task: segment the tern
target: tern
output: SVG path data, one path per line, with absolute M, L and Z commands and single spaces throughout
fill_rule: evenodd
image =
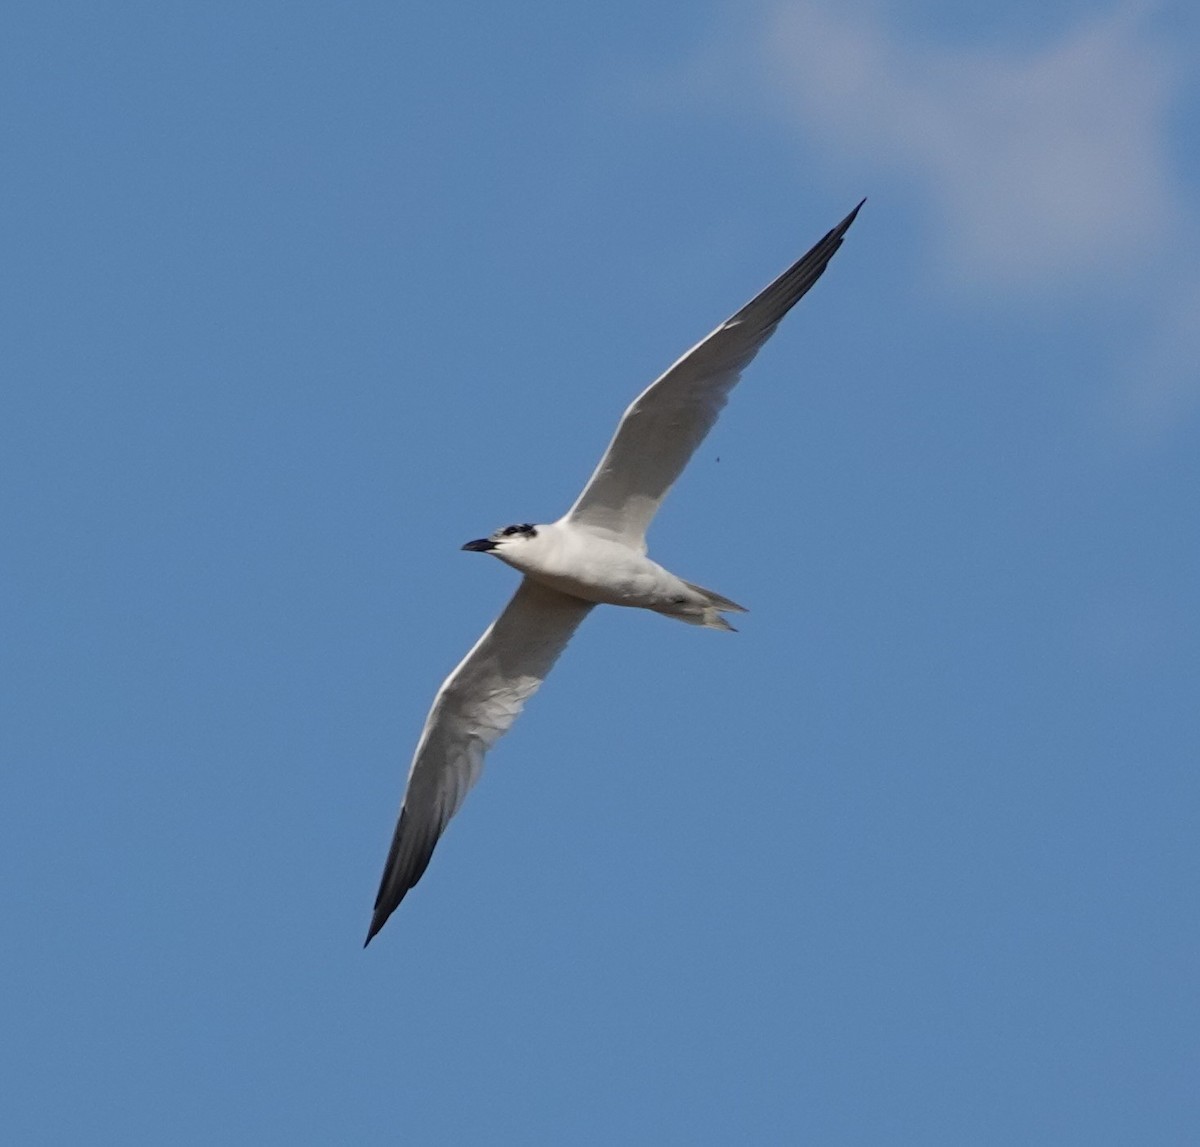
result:
M 439 838 L 481 773 L 486 752 L 509 729 L 528 699 L 534 694 L 582 621 L 597 603 L 642 608 L 697 626 L 732 631 L 724 613 L 746 611 L 732 600 L 676 576 L 647 557 L 645 533 L 662 500 L 716 420 L 739 377 L 788 312 L 820 278 L 865 200 L 798 261 L 675 363 L 629 406 L 597 467 L 568 513 L 551 524 L 512 524 L 461 548 L 494 556 L 525 575 L 512 600 L 438 690 L 416 748 L 366 940 L 370 942 L 425 871 Z

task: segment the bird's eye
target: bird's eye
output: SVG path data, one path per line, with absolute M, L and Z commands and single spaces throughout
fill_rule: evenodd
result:
M 515 526 L 507 526 L 502 531 L 502 536 L 511 536 L 519 532 L 519 527 Z

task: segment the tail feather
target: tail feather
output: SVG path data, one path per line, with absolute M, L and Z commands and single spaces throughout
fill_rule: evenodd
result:
M 701 623 L 704 627 L 722 631 L 733 632 L 737 632 L 736 628 L 729 623 L 713 606 L 704 611 L 703 619 Z
M 718 611 L 729 612 L 749 612 L 746 608 L 704 587 L 691 583 L 685 583 L 690 589 L 707 598 L 709 605 Z

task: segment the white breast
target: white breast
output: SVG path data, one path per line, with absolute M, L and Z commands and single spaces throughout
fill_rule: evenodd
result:
M 516 546 L 497 556 L 540 582 L 585 601 L 654 609 L 659 608 L 686 590 L 684 583 L 636 549 L 574 525 L 557 523 L 552 526 L 539 527 L 539 544 Z

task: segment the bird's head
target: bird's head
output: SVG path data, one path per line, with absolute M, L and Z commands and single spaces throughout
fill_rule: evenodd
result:
M 538 528 L 530 524 L 517 524 L 506 526 L 497 530 L 487 538 L 476 539 L 463 545 L 462 549 L 467 551 L 491 553 L 495 556 L 504 559 L 510 559 L 518 555 L 521 549 L 538 537 Z

